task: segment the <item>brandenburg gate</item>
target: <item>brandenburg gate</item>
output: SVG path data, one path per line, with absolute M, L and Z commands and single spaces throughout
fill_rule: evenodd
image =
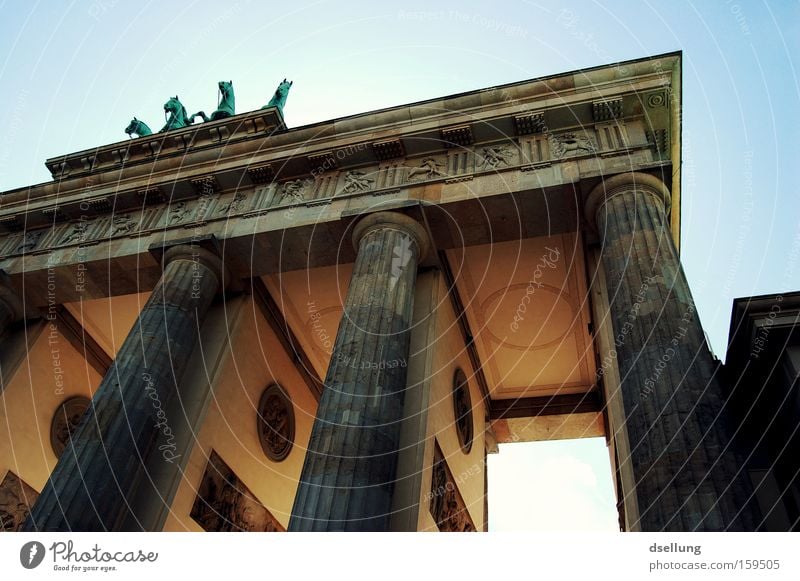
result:
M 164 106 L 171 120 L 157 133 L 135 118 L 127 130 L 135 138 L 47 160 L 53 180 L 0 195 L 0 323 L 2 330 L 0 425 L 0 517 L 5 530 L 76 531 L 129 530 L 284 531 L 481 531 L 487 529 L 486 457 L 502 443 L 605 436 L 623 530 L 750 530 L 757 519 L 722 404 L 724 395 L 679 259 L 681 184 L 681 55 L 676 53 L 499 86 L 294 128 L 285 127 L 282 112 L 290 84 L 285 80 L 265 108 L 236 114 L 232 82 L 221 82 L 219 110 L 195 125 L 176 96 Z

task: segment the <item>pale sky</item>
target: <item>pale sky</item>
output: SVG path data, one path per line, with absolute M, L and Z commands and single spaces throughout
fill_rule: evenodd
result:
M 281 78 L 295 81 L 284 113 L 289 127 L 474 89 L 682 49 L 684 58 L 682 260 L 714 352 L 724 358 L 732 298 L 800 289 L 800 199 L 794 176 L 800 153 L 800 95 L 796 68 L 800 45 L 800 3 L 729 0 L 642 2 L 563 2 L 412 1 L 399 3 L 329 1 L 307 2 L 120 2 L 116 0 L 0 1 L 0 191 L 49 180 L 45 158 L 125 139 L 123 130 L 134 114 L 156 130 L 163 125 L 163 103 L 176 93 L 191 112 L 215 109 L 217 80 L 234 80 L 238 113 L 264 106 Z M 490 513 L 493 530 L 555 528 L 558 512 L 575 529 L 603 528 L 610 518 L 600 499 L 611 487 L 604 442 L 594 440 L 567 444 L 513 445 L 492 458 Z M 497 499 L 502 496 L 531 499 L 515 505 Z

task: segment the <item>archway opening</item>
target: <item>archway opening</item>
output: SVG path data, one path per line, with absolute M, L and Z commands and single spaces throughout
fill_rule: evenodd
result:
M 488 456 L 488 499 L 489 531 L 619 531 L 613 475 L 605 439 L 601 437 L 590 438 L 499 444 L 499 453 Z

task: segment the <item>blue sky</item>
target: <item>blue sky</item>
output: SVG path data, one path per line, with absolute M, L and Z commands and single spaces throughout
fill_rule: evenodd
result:
M 684 56 L 684 168 L 682 260 L 714 351 L 724 357 L 732 298 L 800 289 L 800 202 L 795 172 L 800 155 L 800 88 L 797 69 L 800 44 L 800 3 L 729 0 L 653 2 L 548 2 L 280 2 L 123 2 L 116 0 L 84 0 L 71 2 L 0 1 L 0 191 L 48 180 L 45 158 L 127 138 L 122 131 L 134 114 L 157 130 L 163 123 L 162 103 L 176 93 L 191 112 L 215 108 L 217 80 L 234 80 L 238 112 L 264 106 L 281 78 L 295 80 L 284 115 L 290 127 L 349 114 L 550 74 L 681 49 Z

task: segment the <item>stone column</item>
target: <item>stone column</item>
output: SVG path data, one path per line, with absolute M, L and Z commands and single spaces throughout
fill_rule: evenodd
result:
M 289 525 L 292 531 L 388 531 L 396 470 L 409 352 L 413 296 L 418 264 L 427 252 L 428 239 L 423 228 L 412 219 L 394 212 L 377 212 L 357 223 L 353 237 L 357 255 L 343 314 L 325 381 L 325 388 L 318 409 Z
M 95 394 L 90 408 L 60 459 L 26 522 L 25 531 L 88 531 L 121 530 L 123 521 L 136 522 L 133 499 L 138 485 L 148 484 L 147 461 L 158 454 L 164 462 L 176 462 L 183 451 L 175 449 L 175 438 L 165 410 L 169 408 L 198 337 L 198 333 L 213 298 L 224 283 L 223 269 L 219 257 L 195 245 L 180 245 L 168 249 L 163 256 L 164 272 Z M 155 494 L 152 502 L 162 502 Z
M 604 180 L 589 194 L 585 210 L 588 221 L 596 228 L 602 242 L 602 255 L 614 334 L 614 349 L 620 370 L 622 395 L 631 454 L 619 462 L 632 462 L 642 531 L 751 530 L 756 523 L 747 508 L 749 491 L 746 474 L 729 441 L 723 397 L 716 366 L 705 343 L 705 338 L 670 231 L 666 215 L 670 202 L 669 190 L 658 178 L 642 173 L 627 173 Z

